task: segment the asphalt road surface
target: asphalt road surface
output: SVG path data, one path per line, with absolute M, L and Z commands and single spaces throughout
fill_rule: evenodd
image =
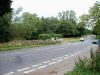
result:
M 23 69 L 28 69 L 29 67 L 30 66 L 35 65 L 36 67 L 36 64 L 42 65 L 38 63 L 43 63 L 41 62 L 47 63 L 45 62 L 44 61 L 50 62 L 47 60 L 51 60 L 58 57 L 69 54 L 80 51 L 85 48 L 89 46 L 91 46 L 91 38 L 89 37 L 84 39 L 86 40 L 82 42 L 68 43 L 66 43 L 58 45 L 54 45 L 42 47 L 32 48 L 25 49 L 12 51 L 2 52 L 0 52 L 0 75 L 9 75 L 14 73 L 12 72 L 16 73 L 18 71 L 25 70 Z

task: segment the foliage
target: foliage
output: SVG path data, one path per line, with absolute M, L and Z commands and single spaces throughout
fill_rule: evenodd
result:
M 98 20 L 95 24 L 95 25 L 93 29 L 93 33 L 96 35 L 100 35 L 100 20 Z
M 22 12 L 22 8 L 20 8 L 14 12 L 12 13 L 14 14 L 13 17 L 11 27 L 10 25 L 11 33 L 12 37 L 18 39 L 24 39 L 28 40 L 39 39 L 41 35 L 40 34 L 50 34 L 50 39 L 52 36 L 51 37 L 51 32 L 52 34 L 56 34 L 56 35 L 52 37 L 59 37 L 62 35 L 64 37 L 74 37 L 83 35 L 86 33 L 84 33 L 86 25 L 83 25 L 83 23 L 81 24 L 82 23 L 77 23 L 77 20 L 75 12 L 71 10 L 71 11 L 60 12 L 59 17 L 55 18 L 57 17 L 51 17 L 43 18 L 45 17 L 40 18 L 36 16 L 38 15 L 34 14 L 33 14 L 26 12 L 24 12 L 23 15 L 19 16 L 18 16 L 20 12 L 21 10 Z M 60 15 L 61 13 L 61 17 Z M 46 35 L 42 35 L 44 36 Z M 58 35 L 59 34 L 61 35 Z
M 39 37 L 39 39 L 46 40 L 46 39 L 50 39 L 51 37 L 51 35 L 49 34 L 40 34 Z
M 62 34 L 59 34 L 52 33 L 48 34 L 52 36 L 50 37 L 57 38 L 62 38 L 63 37 Z
M 75 67 L 74 70 L 68 73 L 65 73 L 65 75 L 99 75 L 100 73 L 100 52 L 93 53 L 91 50 L 91 57 L 90 55 L 91 59 L 85 58 L 83 59 L 79 58 L 79 61 L 75 63 Z
M 96 2 L 93 7 L 91 7 L 89 11 L 90 15 L 94 22 L 96 22 L 99 18 L 100 20 L 100 1 L 96 1 Z
M 83 22 L 79 22 L 81 23 L 78 23 L 77 27 L 78 33 L 79 31 L 78 35 L 80 36 L 84 35 L 85 31 L 85 23 Z
M 72 20 L 76 22 L 77 21 L 76 14 L 73 10 L 69 10 L 67 11 L 59 12 L 58 15 L 59 19 L 64 20 Z
M 39 39 L 45 40 L 47 39 L 56 38 L 54 39 L 58 38 L 62 38 L 62 34 L 57 34 L 52 33 L 48 34 L 41 34 L 39 35 Z
M 92 20 L 93 18 L 93 33 L 97 35 L 100 35 L 100 30 L 99 32 L 100 28 L 100 1 L 97 1 L 92 8 L 91 7 L 89 12 L 90 14 Z
M 0 17 L 0 42 L 5 42 L 9 41 L 10 37 L 10 28 L 9 30 L 10 23 L 10 19 L 8 19 L 12 16 L 10 14 L 6 14 L 2 17 Z
M 2 17 L 6 14 L 11 12 L 12 10 L 11 5 L 12 1 L 10 0 L 1 0 L 0 3 L 0 17 Z
M 71 21 L 67 21 L 63 20 L 59 22 L 59 26 L 56 31 L 56 33 L 61 34 L 65 37 L 76 36 L 77 36 L 78 32 L 77 34 L 76 24 Z
M 13 1 L 9 0 L 1 0 L 0 3 L 0 42 L 5 42 L 9 41 L 10 34 L 9 25 L 10 27 L 11 18 L 11 14 L 10 14 L 12 10 L 11 7 L 11 2 Z

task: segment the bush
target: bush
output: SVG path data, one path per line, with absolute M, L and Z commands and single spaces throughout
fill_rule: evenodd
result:
M 41 34 L 39 35 L 39 39 L 46 40 L 47 39 L 51 39 L 52 37 L 55 38 L 62 38 L 62 34 L 57 34 L 52 33 L 48 34 Z
M 32 37 L 32 33 L 28 33 L 24 34 L 24 39 L 27 40 L 32 40 L 33 38 Z
M 49 35 L 51 35 L 51 37 L 58 38 L 62 38 L 64 36 L 61 34 L 57 34 L 53 33 Z
M 24 39 L 27 40 L 33 40 L 34 38 L 34 40 L 38 39 L 38 34 L 35 32 L 33 32 L 31 33 L 28 32 L 24 34 Z
M 46 39 L 50 39 L 51 37 L 51 35 L 49 34 L 40 34 L 39 37 L 39 39 L 46 40 Z

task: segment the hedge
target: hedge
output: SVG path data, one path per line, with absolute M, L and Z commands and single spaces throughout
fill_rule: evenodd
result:
M 53 34 L 49 33 L 51 34 L 41 34 L 39 35 L 39 39 L 46 40 L 47 39 L 51 39 L 52 37 L 55 38 L 62 38 L 62 34 L 57 34 L 51 33 Z

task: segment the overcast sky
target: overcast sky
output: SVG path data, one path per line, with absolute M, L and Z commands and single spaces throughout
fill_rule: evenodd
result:
M 77 16 L 78 17 L 83 14 L 87 14 L 90 7 L 94 5 L 93 4 L 97 1 L 99 0 L 13 0 L 12 6 L 15 10 L 16 9 L 20 7 L 22 7 L 24 12 L 36 13 L 37 15 L 41 17 L 42 16 L 46 17 L 55 16 L 53 17 L 57 16 L 58 12 L 60 12 L 68 10 L 74 10 L 76 12 Z

